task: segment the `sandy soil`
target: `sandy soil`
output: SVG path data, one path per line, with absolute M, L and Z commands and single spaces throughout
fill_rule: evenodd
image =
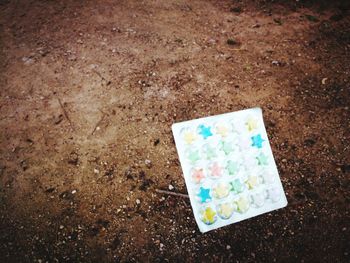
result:
M 215 262 L 350 262 L 349 235 L 350 113 L 350 20 L 348 6 L 337 3 L 330 5 L 306 5 L 297 1 L 271 3 L 267 1 L 125 1 L 68 1 L 0 0 L 0 262 L 162 262 L 166 261 Z M 159 194 L 154 190 L 174 187 L 173 192 L 186 193 L 171 130 L 171 123 L 248 108 L 262 106 L 270 140 L 289 203 L 287 208 L 204 234 L 198 231 L 188 199 Z

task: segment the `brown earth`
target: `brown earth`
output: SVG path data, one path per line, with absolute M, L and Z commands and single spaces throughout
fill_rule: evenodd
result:
M 166 261 L 215 262 L 349 262 L 350 218 L 349 214 L 350 124 L 350 20 L 347 1 L 307 5 L 301 1 L 183 1 L 120 1 L 26 0 L 8 1 L 0 0 L 0 7 L 0 213 L 0 262 L 162 262 Z M 170 126 L 175 122 L 248 108 L 262 106 L 270 140 L 289 203 L 286 208 L 204 234 L 199 233 L 188 199 L 158 194 L 155 189 L 167 189 L 171 184 L 174 192 L 186 193 Z

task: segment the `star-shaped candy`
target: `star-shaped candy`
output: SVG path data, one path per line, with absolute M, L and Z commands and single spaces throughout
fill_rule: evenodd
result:
M 199 192 L 197 196 L 199 197 L 201 203 L 207 202 L 211 200 L 213 198 L 210 195 L 210 189 L 204 188 L 205 187 L 200 187 L 200 188 Z
M 212 160 L 211 159 L 216 157 L 217 156 L 216 153 L 215 149 L 212 147 L 208 145 L 205 147 L 205 151 L 206 157 L 208 160 Z
M 237 163 L 231 160 L 229 160 L 226 167 L 227 170 L 229 175 L 233 175 L 237 173 L 239 169 L 239 167 Z
M 266 140 L 262 139 L 262 138 L 260 134 L 256 135 L 251 137 L 252 143 L 253 148 L 255 145 L 258 148 L 262 148 L 262 143 Z
M 229 192 L 230 188 L 229 190 L 229 185 L 225 183 L 220 183 L 214 187 L 213 190 L 213 194 L 216 198 L 220 199 L 225 197 L 228 196 Z
M 249 176 L 245 183 L 247 184 L 248 188 L 248 189 L 252 189 L 256 187 L 259 183 L 258 178 L 257 176 Z
M 202 213 L 202 220 L 204 223 L 209 225 L 214 223 L 217 219 L 216 213 L 211 207 L 207 207 Z
M 219 165 L 217 162 L 215 162 L 210 169 L 211 173 L 212 176 L 217 178 L 221 176 L 222 172 L 222 167 L 220 166 Z
M 205 178 L 203 169 L 194 169 L 193 174 L 192 172 L 192 177 L 195 183 L 197 184 L 201 182 L 201 180 Z
M 199 131 L 198 133 L 203 136 L 204 139 L 206 139 L 211 136 L 213 135 L 211 131 L 211 127 L 210 126 L 206 127 L 205 125 L 199 125 L 199 128 L 198 126 Z
M 224 151 L 225 155 L 229 155 L 233 150 L 233 146 L 231 142 L 223 141 L 221 143 L 221 150 Z
M 237 207 L 237 211 L 241 213 L 245 213 L 249 208 L 250 207 L 250 203 L 248 199 L 244 197 L 240 197 L 236 202 Z
M 229 203 L 222 203 L 224 204 L 219 204 L 217 208 L 218 213 L 221 218 L 223 219 L 227 219 L 231 217 L 233 213 L 233 206 Z
M 268 164 L 268 160 L 267 156 L 263 153 L 260 153 L 256 158 L 258 162 L 258 165 L 266 165 Z
M 188 159 L 193 163 L 194 163 L 200 159 L 199 152 L 198 150 L 190 150 L 188 154 Z
M 255 119 L 251 117 L 249 117 L 245 124 L 246 124 L 246 126 L 249 132 L 250 132 L 256 129 L 257 127 L 257 123 L 256 119 Z
M 191 144 L 196 140 L 196 136 L 193 132 L 189 131 L 186 131 L 184 134 L 184 139 L 187 144 Z
M 227 127 L 223 125 L 218 125 L 216 128 L 217 135 L 218 134 L 222 136 L 222 137 L 226 137 L 227 136 L 229 131 Z
M 243 184 L 241 183 L 239 179 L 235 179 L 234 181 L 230 182 L 231 187 L 231 191 L 232 191 L 237 194 L 243 192 L 244 188 Z

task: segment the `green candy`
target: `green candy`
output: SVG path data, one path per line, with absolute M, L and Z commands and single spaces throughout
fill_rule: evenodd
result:
M 268 159 L 266 155 L 262 153 L 260 153 L 259 156 L 256 157 L 257 161 L 258 161 L 258 165 L 267 165 L 268 163 Z
M 231 191 L 232 191 L 237 194 L 243 192 L 244 188 L 243 190 L 243 185 L 240 181 L 239 179 L 235 179 L 234 181 L 230 182 L 231 187 Z
M 212 160 L 211 159 L 216 157 L 217 156 L 215 150 L 215 149 L 208 145 L 206 148 L 206 157 L 208 160 Z
M 188 159 L 193 163 L 194 163 L 200 159 L 199 152 L 198 150 L 193 150 L 195 151 L 190 151 L 188 155 Z
M 229 155 L 233 150 L 233 148 L 232 143 L 223 141 L 221 143 L 221 150 L 226 154 L 224 155 Z
M 227 164 L 226 168 L 229 174 L 229 175 L 233 175 L 237 173 L 239 169 L 239 167 L 237 163 L 233 161 L 229 160 Z

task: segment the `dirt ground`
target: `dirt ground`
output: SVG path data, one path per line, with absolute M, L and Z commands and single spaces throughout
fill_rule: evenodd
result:
M 350 125 L 350 18 L 348 1 L 306 5 L 303 1 L 187 1 L 183 0 L 169 1 L 122 1 L 24 0 L 8 1 L 0 0 L 0 262 L 306 262 L 350 262 L 350 256 L 350 184 Z M 174 192 L 187 193 L 171 131 L 172 123 L 256 106 L 262 107 L 270 141 L 289 203 L 286 208 L 204 234 L 199 233 L 188 199 L 158 194 L 155 189 L 168 190 L 170 184 Z

